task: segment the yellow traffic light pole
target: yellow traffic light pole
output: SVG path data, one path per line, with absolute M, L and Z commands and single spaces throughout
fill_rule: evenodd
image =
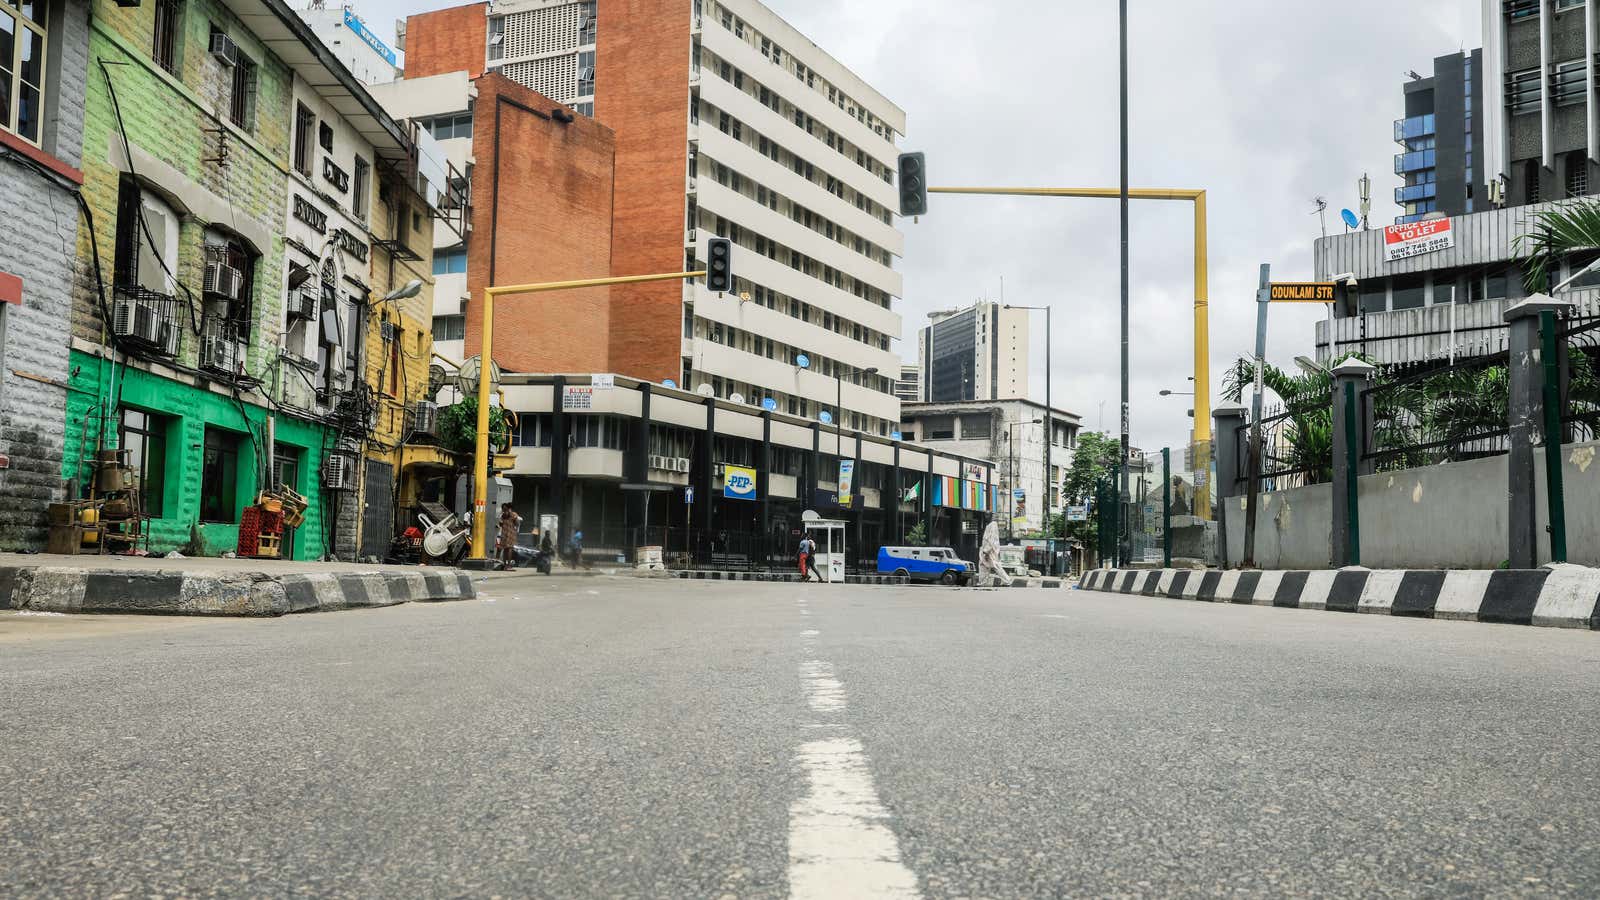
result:
M 493 339 L 493 305 L 495 296 L 546 292 L 659 281 L 690 279 L 707 275 L 705 270 L 684 272 L 610 277 L 555 282 L 493 286 L 486 287 L 483 292 L 482 338 L 479 372 L 472 531 L 470 561 L 483 562 L 487 560 L 487 504 L 490 448 L 490 379 Z
M 1130 199 L 1171 201 L 1192 201 L 1194 210 L 1194 369 L 1195 391 L 1194 422 L 1194 470 L 1209 477 L 1211 438 L 1208 302 L 1208 264 L 1206 191 L 1190 189 L 1132 189 L 1127 192 Z M 998 196 L 1019 196 L 1106 199 L 1120 199 L 1121 191 L 1115 188 L 930 187 L 928 193 Z M 1195 511 L 1202 518 L 1210 519 L 1210 484 L 1201 490 L 1197 484 Z

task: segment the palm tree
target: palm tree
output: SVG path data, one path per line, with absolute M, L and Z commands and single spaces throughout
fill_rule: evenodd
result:
M 1516 238 L 1513 246 L 1523 257 L 1524 287 L 1530 294 L 1547 291 L 1552 286 L 1552 275 L 1559 271 L 1561 263 L 1574 252 L 1600 249 L 1600 203 L 1592 200 L 1574 200 L 1532 214 L 1533 230 Z
M 1332 446 L 1331 374 L 1327 368 L 1294 376 L 1268 363 L 1262 369 L 1263 386 L 1279 397 L 1288 416 L 1276 441 L 1264 438 L 1267 448 L 1263 455 L 1272 455 L 1278 469 L 1304 472 L 1304 483 L 1313 484 L 1331 480 Z M 1247 386 L 1253 386 L 1256 372 L 1254 360 L 1240 358 L 1224 375 L 1223 395 L 1229 402 L 1240 403 Z

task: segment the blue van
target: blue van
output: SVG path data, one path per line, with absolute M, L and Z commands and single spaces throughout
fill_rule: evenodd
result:
M 976 569 L 973 564 L 960 559 L 952 548 L 944 547 L 881 547 L 878 556 L 878 573 L 907 576 L 913 581 L 928 582 L 936 581 L 948 585 L 967 584 Z

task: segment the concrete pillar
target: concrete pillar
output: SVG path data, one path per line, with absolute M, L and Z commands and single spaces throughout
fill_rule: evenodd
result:
M 570 452 L 569 440 L 571 421 L 564 408 L 566 377 L 557 375 L 552 384 L 552 426 L 550 486 L 552 507 L 559 518 L 559 530 L 563 541 L 572 534 L 576 525 L 568 491 Z
M 696 492 L 698 526 L 700 531 L 698 540 L 695 544 L 698 562 L 709 562 L 710 547 L 712 534 L 716 455 L 715 450 L 716 430 L 715 426 L 716 398 L 708 397 L 703 402 L 705 409 L 705 439 L 701 446 L 701 460 L 696 468 L 699 474 Z
M 771 410 L 762 410 L 762 441 L 761 460 L 757 475 L 757 494 L 760 505 L 760 531 L 759 545 L 762 549 L 759 562 L 762 567 L 766 567 L 775 550 L 771 542 L 771 521 L 770 512 L 771 472 L 773 464 L 771 438 Z
M 1359 543 L 1358 506 L 1355 501 L 1355 479 L 1360 473 L 1360 459 L 1368 430 L 1364 425 L 1362 393 L 1376 374 L 1375 366 L 1352 358 L 1332 370 L 1333 380 L 1332 415 L 1333 419 L 1332 476 L 1332 511 L 1330 525 L 1330 564 L 1335 567 L 1359 564 Z M 1347 384 L 1354 405 L 1347 410 Z
M 646 381 L 639 385 L 641 408 L 640 417 L 632 423 L 629 448 L 624 454 L 624 482 L 635 484 L 646 484 L 650 478 L 649 461 L 650 412 L 652 392 L 652 385 Z M 651 499 L 642 491 L 630 491 L 625 494 L 625 523 L 633 537 L 635 547 L 626 548 L 631 554 L 637 546 L 649 543 L 647 514 Z
M 1546 311 L 1561 313 L 1572 306 L 1568 301 L 1556 300 L 1544 294 L 1535 294 L 1511 306 L 1502 314 L 1508 326 L 1509 435 L 1508 470 L 1508 560 L 1511 569 L 1532 569 L 1538 566 L 1537 557 L 1541 528 L 1538 517 L 1538 492 L 1535 463 L 1543 444 L 1543 374 L 1541 365 L 1539 332 L 1540 314 Z

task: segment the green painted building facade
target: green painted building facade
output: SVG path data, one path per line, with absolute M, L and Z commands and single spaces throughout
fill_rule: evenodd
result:
M 188 547 L 212 555 L 234 548 L 240 514 L 271 476 L 265 456 L 267 410 L 279 387 L 278 342 L 285 314 L 283 219 L 286 207 L 292 121 L 292 73 L 244 23 L 242 16 L 279 15 L 285 7 L 235 0 L 191 0 L 123 7 L 110 0 L 95 0 L 92 9 L 83 152 L 83 194 L 93 215 L 93 227 L 80 229 L 72 311 L 72 357 L 62 477 L 83 496 L 91 479 L 85 463 L 100 448 L 129 447 L 144 482 L 152 553 Z M 322 424 L 279 414 L 275 421 L 277 471 L 283 481 L 311 499 L 311 509 L 288 550 L 297 558 L 316 558 L 326 550 L 318 472 L 332 436 Z

